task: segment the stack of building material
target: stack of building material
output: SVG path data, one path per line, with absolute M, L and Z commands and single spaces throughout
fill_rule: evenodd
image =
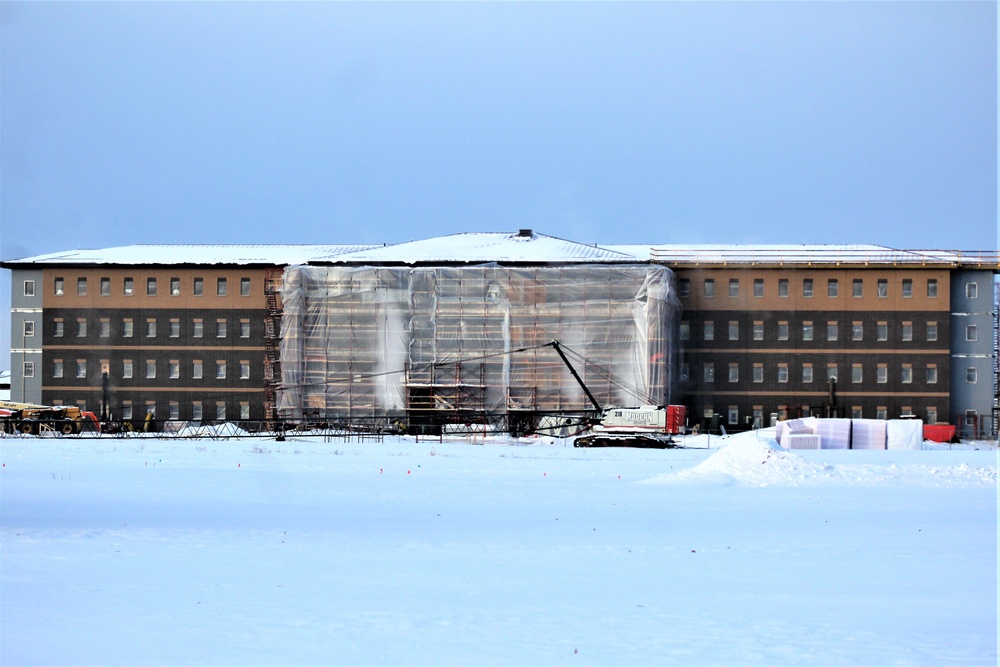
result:
M 882 450 L 886 449 L 886 421 L 875 419 L 852 419 L 851 449 L 877 449 Z
M 822 419 L 817 421 L 817 432 L 821 438 L 821 444 L 823 449 L 845 449 L 850 448 L 851 426 L 851 419 Z
M 896 419 L 887 421 L 887 449 L 895 449 L 919 450 L 923 447 L 923 421 L 918 419 Z
M 821 449 L 821 439 L 816 430 L 818 420 L 811 418 L 796 419 L 778 423 L 777 438 L 780 445 L 786 449 Z

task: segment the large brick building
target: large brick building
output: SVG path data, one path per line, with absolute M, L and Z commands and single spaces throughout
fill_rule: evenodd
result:
M 12 399 L 32 402 L 79 404 L 98 410 L 105 394 L 115 418 L 138 419 L 153 409 L 158 417 L 191 420 L 259 419 L 279 408 L 304 411 L 394 411 L 402 417 L 464 411 L 491 413 L 586 407 L 557 360 L 542 357 L 470 366 L 467 360 L 552 336 L 577 342 L 582 372 L 604 401 L 622 403 L 625 383 L 646 400 L 684 402 L 692 422 L 719 420 L 733 428 L 804 414 L 877 418 L 912 414 L 929 421 L 951 421 L 967 434 L 996 431 L 996 279 L 1000 262 L 997 252 L 905 251 L 876 246 L 588 246 L 525 231 L 515 234 L 464 234 L 391 246 L 128 246 L 8 260 L 1 265 L 12 271 Z M 282 297 L 295 293 L 281 276 L 299 265 L 329 268 L 310 274 L 313 311 L 282 312 Z M 649 284 L 667 285 L 666 292 L 650 300 Z M 371 342 L 392 332 L 396 344 Z M 381 379 L 399 370 L 399 382 Z

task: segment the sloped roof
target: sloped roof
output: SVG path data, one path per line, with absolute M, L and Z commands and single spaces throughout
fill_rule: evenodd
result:
M 306 263 L 318 257 L 332 257 L 342 253 L 348 253 L 375 247 L 371 245 L 283 245 L 261 244 L 139 244 L 99 249 L 71 250 L 6 261 L 2 264 L 97 265 L 107 264 L 122 265 L 176 265 L 185 264 L 208 265 L 270 265 L 277 266 Z
M 640 259 L 629 253 L 613 250 L 603 246 L 589 245 L 523 230 L 515 233 L 463 233 L 341 254 L 313 260 L 317 263 L 394 263 L 407 264 L 430 263 L 456 263 L 517 262 L 521 263 L 552 262 L 560 263 L 573 262 L 591 263 L 648 261 L 648 250 L 645 257 Z

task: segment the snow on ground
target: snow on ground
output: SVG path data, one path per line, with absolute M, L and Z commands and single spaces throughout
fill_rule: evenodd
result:
M 577 449 L 550 438 L 481 444 L 391 438 L 382 443 L 333 440 L 0 439 L 0 665 L 55 664 L 415 664 L 615 664 L 992 665 L 997 663 L 997 449 L 941 446 L 922 451 L 783 451 L 764 430 L 724 439 L 689 438 L 679 450 Z

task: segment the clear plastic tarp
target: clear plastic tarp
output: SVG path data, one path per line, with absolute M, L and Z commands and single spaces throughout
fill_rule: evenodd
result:
M 558 339 L 591 392 L 604 407 L 669 403 L 671 381 L 676 363 L 676 327 L 680 307 L 671 270 L 661 266 L 640 264 L 517 267 L 481 265 L 455 267 L 289 266 L 284 272 L 280 347 L 281 383 L 277 396 L 277 409 L 286 417 L 318 416 L 343 418 L 449 412 L 499 414 L 515 411 L 541 412 L 585 410 L 593 408 L 553 348 L 542 345 Z

